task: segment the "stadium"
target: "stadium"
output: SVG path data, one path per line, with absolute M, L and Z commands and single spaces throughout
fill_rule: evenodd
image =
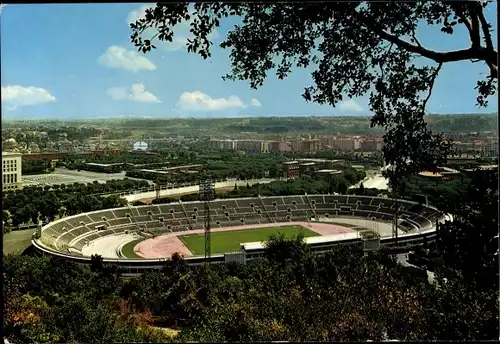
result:
M 362 245 L 365 250 L 376 249 L 381 246 L 408 248 L 435 239 L 437 225 L 452 218 L 433 207 L 406 200 L 376 197 L 345 195 L 306 195 L 261 197 L 228 199 L 217 199 L 210 202 L 211 238 L 211 263 L 223 263 L 231 261 L 243 262 L 261 257 L 264 252 L 265 242 L 271 234 L 281 233 L 287 237 L 303 233 L 307 246 L 316 251 L 324 251 L 338 244 Z M 104 262 L 118 265 L 129 273 L 139 273 L 145 270 L 161 268 L 175 251 L 182 255 L 188 264 L 200 264 L 205 261 L 204 242 L 205 215 L 204 202 L 178 202 L 165 204 L 123 207 L 79 214 L 58 220 L 39 228 L 32 241 L 36 250 L 43 253 L 63 257 L 76 262 L 89 263 L 92 255 L 97 254 L 103 257 Z M 397 227 L 397 237 L 392 233 Z M 393 226 L 397 217 L 397 226 Z

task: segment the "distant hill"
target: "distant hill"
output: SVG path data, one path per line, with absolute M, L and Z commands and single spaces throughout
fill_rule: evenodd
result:
M 50 120 L 2 120 L 5 128 L 14 126 L 19 127 L 35 127 L 38 123 L 52 126 L 63 125 L 71 125 L 92 124 L 112 128 L 120 128 L 148 133 L 156 133 L 182 135 L 218 135 L 224 134 L 231 135 L 249 133 L 268 135 L 272 134 L 283 135 L 312 133 L 327 134 L 356 134 L 383 133 L 383 128 L 370 128 L 370 116 L 310 116 L 306 117 L 292 116 L 287 117 L 279 116 L 268 117 L 228 118 L 147 118 L 143 116 L 141 118 L 123 117 L 116 117 L 104 119 L 76 119 L 62 121 L 54 119 Z M 498 113 L 489 114 L 432 114 L 425 117 L 432 131 L 439 132 L 497 131 Z
M 498 113 L 493 113 L 491 114 L 468 114 L 446 115 L 429 115 L 427 118 L 427 122 L 432 130 L 438 132 L 468 132 L 497 131 L 498 127 Z

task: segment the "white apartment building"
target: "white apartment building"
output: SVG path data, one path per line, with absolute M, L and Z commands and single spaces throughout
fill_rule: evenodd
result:
M 3 191 L 18 189 L 22 189 L 22 153 L 2 152 L 2 179 L 3 183 L 2 185 Z

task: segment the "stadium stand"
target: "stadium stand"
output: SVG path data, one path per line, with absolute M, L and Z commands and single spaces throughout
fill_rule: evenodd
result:
M 341 216 L 383 221 L 393 221 L 397 211 L 399 225 L 404 232 L 414 232 L 431 227 L 445 215 L 433 207 L 406 200 L 397 200 L 375 197 L 348 195 L 331 195 L 306 195 L 258 197 L 235 199 L 218 199 L 211 202 L 211 223 L 214 228 L 247 224 L 257 224 L 295 221 L 326 216 L 330 218 Z M 104 210 L 67 217 L 48 224 L 42 228 L 41 236 L 37 241 L 50 248 L 78 255 L 86 243 L 108 235 L 137 232 L 153 235 L 205 228 L 204 202 L 174 202 L 167 204 L 138 206 Z

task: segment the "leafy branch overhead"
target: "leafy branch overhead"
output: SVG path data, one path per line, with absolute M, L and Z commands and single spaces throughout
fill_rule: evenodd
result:
M 487 96 L 495 94 L 498 69 L 498 54 L 493 45 L 490 26 L 483 13 L 489 2 L 479 1 L 458 2 L 448 1 L 394 2 L 354 2 L 250 4 L 222 3 L 197 3 L 192 7 L 186 3 L 158 4 L 152 9 L 146 10 L 145 17 L 130 25 L 132 30 L 131 41 L 144 54 L 154 48 L 153 40 L 172 41 L 176 24 L 189 21 L 193 37 L 187 43 L 188 52 L 196 53 L 205 59 L 211 56 L 210 35 L 225 17 L 234 16 L 241 18 L 241 23 L 230 30 L 220 47 L 230 50 L 231 71 L 222 78 L 229 80 L 248 80 L 252 88 L 261 87 L 269 71 L 274 71 L 280 80 L 291 74 L 292 67 L 315 67 L 312 76 L 315 84 L 305 87 L 303 96 L 306 100 L 335 106 L 346 97 L 369 96 L 370 109 L 373 113 L 372 125 L 386 128 L 385 161 L 411 173 L 425 166 L 434 166 L 443 162 L 451 146 L 428 129 L 424 117 L 435 80 L 444 64 L 459 61 L 483 62 L 489 71 L 485 78 L 477 82 L 477 106 L 487 107 Z M 446 35 L 452 35 L 460 24 L 469 32 L 470 43 L 469 48 L 443 52 L 430 49 L 421 44 L 416 33 L 419 26 L 437 26 L 436 35 L 441 35 L 438 39 L 448 39 Z M 415 58 L 425 58 L 429 65 L 417 66 Z M 148 36 L 151 29 L 155 33 Z

